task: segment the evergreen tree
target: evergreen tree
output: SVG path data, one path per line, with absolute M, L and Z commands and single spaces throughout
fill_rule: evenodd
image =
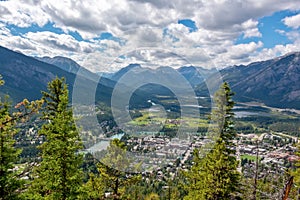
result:
M 230 89 L 228 83 L 225 82 L 216 93 L 214 99 L 216 107 L 212 114 L 211 119 L 214 125 L 212 129 L 216 141 L 209 152 L 202 159 L 198 149 L 194 151 L 194 164 L 187 175 L 189 183 L 188 188 L 188 194 L 184 199 L 190 199 L 213 200 L 220 199 L 225 200 L 234 198 L 238 190 L 240 173 L 237 171 L 238 163 L 235 156 L 235 147 L 233 140 L 236 136 L 234 129 L 233 119 L 234 115 L 232 111 L 234 104 L 232 98 L 233 94 Z
M 18 150 L 13 146 L 15 142 L 14 138 L 13 138 L 17 131 L 15 127 L 15 122 L 10 114 L 11 105 L 6 100 L 2 101 L 0 97 L 0 199 L 12 199 L 16 198 L 16 190 L 20 187 L 21 183 L 16 176 L 16 172 L 12 169 L 14 168 L 14 164 L 18 159 L 18 155 L 20 154 L 20 150 Z M 0 85 L 4 84 L 4 83 L 0 76 Z
M 43 125 L 38 134 L 45 136 L 46 142 L 39 146 L 41 153 L 41 158 L 42 160 L 34 170 L 34 179 L 30 188 L 29 191 L 30 198 L 39 199 L 58 199 L 62 200 L 69 199 L 76 199 L 82 182 L 82 173 L 79 168 L 82 162 L 82 156 L 78 152 L 82 147 L 82 143 L 75 125 L 71 109 L 68 105 L 68 90 L 64 78 L 61 79 L 57 78 L 48 84 L 48 92 L 42 92 L 46 105 L 45 111 L 43 114 L 43 119 L 48 122 Z
M 103 181 L 99 175 L 99 174 L 90 173 L 89 176 L 89 180 L 81 187 L 81 191 L 79 196 L 78 199 L 87 200 L 85 199 L 93 200 L 104 199 L 105 197 L 105 185 L 103 182 Z
M 20 120 L 26 120 L 31 114 L 36 113 L 43 103 L 43 101 L 39 100 L 30 102 L 26 99 L 19 103 L 15 107 L 15 112 L 12 112 L 12 107 L 8 100 L 8 96 L 6 96 L 2 99 L 0 96 L 0 199 L 14 199 L 18 198 L 18 194 L 21 190 L 24 182 L 22 181 L 14 168 L 17 161 L 18 161 L 21 150 L 14 147 L 15 141 L 14 137 L 17 132 L 16 123 Z M 4 85 L 4 82 L 0 74 L 0 86 Z
M 89 199 L 96 199 L 103 198 L 104 193 L 106 192 L 110 194 L 108 198 L 111 199 L 118 199 L 127 198 L 131 199 L 131 194 L 126 194 L 129 188 L 141 180 L 141 176 L 137 174 L 130 173 L 133 167 L 131 161 L 128 157 L 126 153 L 126 145 L 118 139 L 114 139 L 109 143 L 111 144 L 107 147 L 107 151 L 105 155 L 98 164 L 98 168 L 99 174 L 97 177 L 92 176 L 87 184 L 93 187 L 99 191 L 94 191 L 93 193 L 89 193 Z M 99 194 L 102 196 L 96 196 L 93 194 Z
M 22 185 L 23 181 L 20 180 L 16 171 L 14 168 L 16 163 L 19 159 L 19 155 L 21 152 L 21 150 L 14 147 L 15 141 L 14 137 L 17 132 L 16 125 L 17 121 L 22 119 L 26 119 L 29 115 L 34 113 L 38 111 L 42 104 L 42 101 L 29 102 L 28 100 L 24 100 L 15 106 L 16 112 L 12 112 L 12 108 L 7 96 L 4 98 L 0 98 L 0 199 L 14 199 L 18 198 L 18 194 L 17 190 L 21 190 Z M 0 74 L 0 86 L 4 84 L 4 82 Z

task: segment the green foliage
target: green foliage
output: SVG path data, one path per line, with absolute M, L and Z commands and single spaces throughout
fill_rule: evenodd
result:
M 235 145 L 231 142 L 236 136 L 236 131 L 235 133 L 233 118 L 234 120 L 234 114 L 232 110 L 234 105 L 234 100 L 233 102 L 232 97 L 234 94 L 231 90 L 227 82 L 224 82 L 221 87 L 216 93 L 214 97 L 214 100 L 216 108 L 212 111 L 211 121 L 215 128 L 213 129 L 212 130 L 217 137 L 221 139 L 227 146 L 228 147 L 233 146 Z M 230 148 L 227 148 L 228 153 L 234 153 L 234 151 L 231 151 Z
M 80 194 L 78 198 L 79 199 L 85 200 L 86 199 L 93 200 L 100 199 L 104 199 L 105 197 L 105 186 L 102 181 L 100 177 L 93 173 L 90 173 L 88 182 L 84 184 L 81 188 Z
M 130 185 L 126 186 L 125 194 L 121 197 L 124 199 L 146 199 L 153 195 L 154 196 L 159 195 L 159 199 L 166 199 L 177 200 L 182 199 L 186 195 L 186 191 L 184 190 L 185 178 L 181 172 L 175 173 L 177 174 L 170 175 L 170 172 L 165 171 L 163 172 L 164 176 L 162 177 L 161 175 L 157 176 L 155 172 L 143 176 L 143 178 L 134 183 Z
M 32 102 L 30 102 L 26 99 L 21 102 L 15 106 L 16 112 L 12 112 L 12 107 L 8 100 L 8 97 L 5 97 L 4 100 L 0 97 L 0 199 L 14 199 L 18 197 L 18 193 L 17 190 L 21 190 L 23 183 L 23 181 L 18 177 L 17 170 L 13 168 L 15 167 L 15 163 L 19 160 L 19 155 L 21 152 L 21 150 L 14 147 L 15 141 L 14 137 L 17 132 L 16 126 L 16 122 L 20 120 L 25 120 L 32 114 L 38 111 L 41 106 L 43 102 L 39 100 Z M 4 82 L 0 74 L 0 86 L 4 84 Z
M 300 129 L 299 131 L 300 123 L 300 119 L 296 120 L 298 121 L 294 120 L 290 120 L 287 122 L 278 122 L 274 123 L 269 126 L 270 130 L 277 132 L 284 132 L 289 134 L 290 135 L 294 135 L 299 137 L 300 135 Z
M 88 195 L 88 199 L 92 199 L 103 198 L 105 192 L 110 193 L 109 198 L 116 199 L 124 198 L 131 196 L 125 192 L 130 187 L 141 180 L 141 175 L 128 173 L 134 170 L 131 165 L 131 161 L 126 154 L 126 146 L 123 142 L 118 139 L 115 139 L 110 142 L 110 144 L 107 148 L 107 152 L 97 165 L 99 173 L 90 177 L 89 181 L 85 185 L 87 191 L 91 191 Z
M 248 177 L 243 177 L 241 180 L 241 184 L 243 187 L 242 195 L 242 199 L 282 199 L 282 197 L 284 189 L 289 177 L 289 174 L 285 172 L 281 172 L 278 168 L 276 173 L 272 172 L 266 173 L 261 173 L 261 174 L 257 180 L 256 187 L 257 187 L 255 190 L 255 181 L 252 175 L 252 174 Z M 263 172 L 264 171 L 271 170 L 261 165 L 259 171 Z M 290 199 L 294 199 L 295 195 L 292 191 L 288 194 Z M 256 190 L 255 192 L 253 191 Z
M 46 142 L 39 146 L 42 160 L 34 171 L 34 179 L 28 193 L 30 194 L 28 198 L 41 199 L 76 199 L 82 182 L 82 172 L 78 169 L 82 162 L 82 156 L 77 152 L 83 147 L 73 119 L 72 111 L 68 106 L 68 90 L 64 79 L 59 79 L 57 78 L 48 84 L 48 92 L 43 92 L 43 97 L 46 103 L 45 111 L 43 114 L 43 119 L 47 121 L 38 133 L 46 138 Z
M 159 200 L 160 199 L 158 194 L 154 193 L 150 193 L 150 194 L 146 196 L 145 200 Z
M 13 145 L 14 145 L 15 141 L 13 137 L 17 132 L 15 125 L 15 121 L 12 120 L 12 117 L 9 111 L 11 107 L 7 100 L 2 101 L 0 98 L 0 199 L 12 199 L 16 198 L 16 191 L 21 185 L 21 181 L 17 177 L 16 171 L 12 169 L 16 166 L 14 164 L 18 159 L 18 155 L 21 153 L 20 150 L 15 149 Z M 0 83 L 3 84 L 3 82 L 0 78 Z
M 83 181 L 86 182 L 89 180 L 91 174 L 96 174 L 98 173 L 96 164 L 94 156 L 90 153 L 86 153 L 84 156 L 82 166 L 81 164 L 81 168 L 84 174 L 84 178 Z
M 216 140 L 213 146 L 203 159 L 198 150 L 194 150 L 194 164 L 187 176 L 189 182 L 188 189 L 188 194 L 184 199 L 199 199 L 203 200 L 230 199 L 234 198 L 238 190 L 240 173 L 237 170 L 238 163 L 234 155 L 235 152 L 233 140 L 236 135 L 233 122 L 233 115 L 232 109 L 234 105 L 232 98 L 233 93 L 231 91 L 228 84 L 225 82 L 215 96 L 214 100 L 216 104 L 216 108 L 212 114 L 211 119 L 214 124 L 212 132 Z

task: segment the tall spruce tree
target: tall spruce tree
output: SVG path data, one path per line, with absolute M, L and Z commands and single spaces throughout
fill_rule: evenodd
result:
M 194 164 L 187 175 L 189 183 L 188 188 L 188 195 L 184 198 L 189 199 L 213 200 L 239 199 L 236 195 L 238 191 L 240 174 L 237 170 L 238 164 L 235 155 L 235 145 L 233 140 L 236 136 L 233 120 L 234 114 L 232 110 L 234 103 L 232 99 L 233 94 L 230 89 L 229 85 L 226 82 L 221 85 L 221 88 L 216 93 L 214 99 L 216 107 L 213 111 L 211 116 L 211 120 L 214 125 L 212 129 L 212 133 L 215 137 L 215 142 L 210 151 L 202 158 L 198 150 L 194 150 Z
M 71 109 L 68 105 L 68 90 L 64 78 L 61 79 L 57 78 L 48 84 L 48 92 L 42 92 L 46 105 L 45 111 L 43 114 L 43 118 L 46 122 L 38 133 L 46 138 L 46 142 L 39 146 L 41 153 L 41 158 L 42 160 L 34 170 L 34 179 L 29 190 L 29 197 L 35 199 L 58 199 L 62 200 L 71 199 L 76 199 L 82 182 L 82 173 L 79 167 L 82 162 L 82 155 L 77 152 L 82 148 L 82 143 L 75 125 Z

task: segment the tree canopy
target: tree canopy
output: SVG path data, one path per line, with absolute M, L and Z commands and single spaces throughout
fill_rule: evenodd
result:
M 194 152 L 194 163 L 190 171 L 187 175 L 189 183 L 188 188 L 189 192 L 185 199 L 213 200 L 220 199 L 230 199 L 237 194 L 239 186 L 239 179 L 240 175 L 238 171 L 237 172 L 238 163 L 235 156 L 235 146 L 233 140 L 236 135 L 234 128 L 233 119 L 234 113 L 233 115 L 232 109 L 234 105 L 232 98 L 233 94 L 230 89 L 229 85 L 225 82 L 216 93 L 214 97 L 215 104 L 215 108 L 212 113 L 211 118 L 213 125 L 212 129 L 215 141 L 207 154 L 203 156 L 198 148 Z
M 48 84 L 48 91 L 43 93 L 43 98 L 46 104 L 45 110 L 42 118 L 48 122 L 44 124 L 39 132 L 39 134 L 45 137 L 46 141 L 38 147 L 41 149 L 41 161 L 34 171 L 34 179 L 28 193 L 36 199 L 44 198 L 49 199 L 76 199 L 82 182 L 82 173 L 79 168 L 82 162 L 82 155 L 78 152 L 83 146 L 74 122 L 71 108 L 68 105 L 68 90 L 64 78 L 57 78 Z

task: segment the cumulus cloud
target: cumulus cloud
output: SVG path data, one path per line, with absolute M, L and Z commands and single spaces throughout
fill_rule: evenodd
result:
M 263 36 L 262 35 L 259 31 L 257 27 L 258 23 L 258 21 L 254 21 L 253 19 L 250 19 L 248 20 L 243 23 L 242 22 L 242 27 L 245 29 L 244 34 L 244 38 L 259 37 Z
M 84 39 L 89 39 L 98 35 L 102 32 L 107 31 L 120 36 L 125 31 L 137 28 L 144 25 L 156 27 L 160 27 L 165 26 L 171 22 L 179 19 L 177 18 L 189 16 L 181 13 L 176 10 L 177 6 L 157 7 L 157 3 L 137 1 L 128 1 L 104 0 L 100 2 L 95 0 L 87 1 L 76 1 L 70 0 L 66 1 L 54 0 L 52 1 L 42 1 L 39 5 L 44 12 L 51 16 L 51 21 L 55 23 L 57 27 L 61 28 L 66 31 L 78 31 Z
M 236 59 L 240 60 L 243 59 L 247 59 L 251 54 L 252 53 L 256 51 L 257 49 L 262 47 L 263 45 L 263 44 L 260 40 L 258 43 L 252 42 L 251 42 L 247 44 L 241 44 L 230 47 L 232 48 L 229 51 L 231 55 L 230 54 L 230 58 L 235 60 Z
M 141 62 L 156 65 L 161 64 L 177 67 L 187 62 L 197 65 L 210 67 L 214 65 L 218 67 L 235 64 L 245 63 L 291 50 L 297 50 L 299 43 L 299 36 L 296 31 L 288 33 L 282 32 L 294 43 L 285 45 L 278 45 L 271 49 L 264 49 L 261 41 L 242 44 L 234 44 L 237 39 L 241 34 L 244 38 L 263 37 L 258 28 L 260 18 L 282 10 L 300 10 L 299 0 L 210 0 L 192 0 L 188 1 L 176 0 L 171 1 L 167 0 L 105 0 L 99 1 L 95 0 L 85 1 L 67 0 L 63 1 L 59 0 L 29 0 L 0 1 L 0 44 L 30 55 L 50 56 L 61 55 L 70 57 L 82 65 L 94 71 L 112 71 L 118 69 L 119 64 L 110 64 L 117 63 L 128 64 L 134 62 Z M 41 31 L 31 32 L 21 35 L 13 35 L 6 25 L 14 25 L 18 27 L 30 27 L 34 25 L 41 27 L 51 23 L 55 27 L 62 30 L 60 34 L 48 31 Z M 283 23 L 295 29 L 299 28 L 300 14 L 283 19 Z M 190 19 L 194 21 L 198 29 L 193 32 L 189 32 L 189 28 L 177 22 L 182 19 Z M 105 32 L 111 33 L 114 37 L 113 39 L 106 38 L 98 39 Z M 82 37 L 84 41 L 79 41 L 69 34 L 76 32 Z M 168 52 L 159 54 L 160 50 L 164 50 Z M 120 55 L 126 55 L 121 60 Z
M 0 7 L 1 21 L 6 23 L 15 25 L 19 27 L 29 27 L 33 24 L 38 24 L 36 25 L 42 26 L 46 24 L 50 19 L 50 16 L 41 9 L 40 8 L 36 6 L 38 1 L 35 2 L 33 1 L 19 0 L 21 1 L 1 1 L 0 3 Z
M 277 45 L 273 48 L 265 48 L 261 50 L 263 51 L 257 52 L 258 53 L 254 56 L 250 56 L 251 60 L 256 61 L 261 61 L 269 59 L 271 59 L 278 56 L 279 55 L 283 55 L 287 54 L 291 52 L 299 52 L 300 50 L 300 40 L 299 40 L 295 42 L 295 43 L 283 45 Z
M 24 35 L 25 38 L 29 39 L 33 42 L 37 44 L 42 44 L 43 48 L 54 49 L 58 51 L 64 51 L 72 53 L 73 52 L 86 52 L 90 52 L 94 51 L 96 46 L 86 42 L 80 41 L 78 41 L 70 35 L 66 34 L 57 34 L 49 31 L 45 31 L 43 32 L 30 32 Z
M 284 1 L 278 0 L 261 0 L 263 1 L 251 0 L 214 0 L 208 1 L 202 0 L 203 7 L 199 9 L 194 19 L 197 23 L 197 27 L 203 27 L 210 30 L 220 29 L 224 30 L 234 28 L 232 27 L 238 26 L 244 22 L 250 19 L 256 19 L 273 13 L 280 10 L 295 10 L 300 9 L 300 3 L 296 0 L 288 0 Z
M 283 21 L 284 22 L 286 26 L 291 27 L 295 29 L 299 28 L 300 26 L 300 14 L 296 15 L 293 16 L 284 18 Z

